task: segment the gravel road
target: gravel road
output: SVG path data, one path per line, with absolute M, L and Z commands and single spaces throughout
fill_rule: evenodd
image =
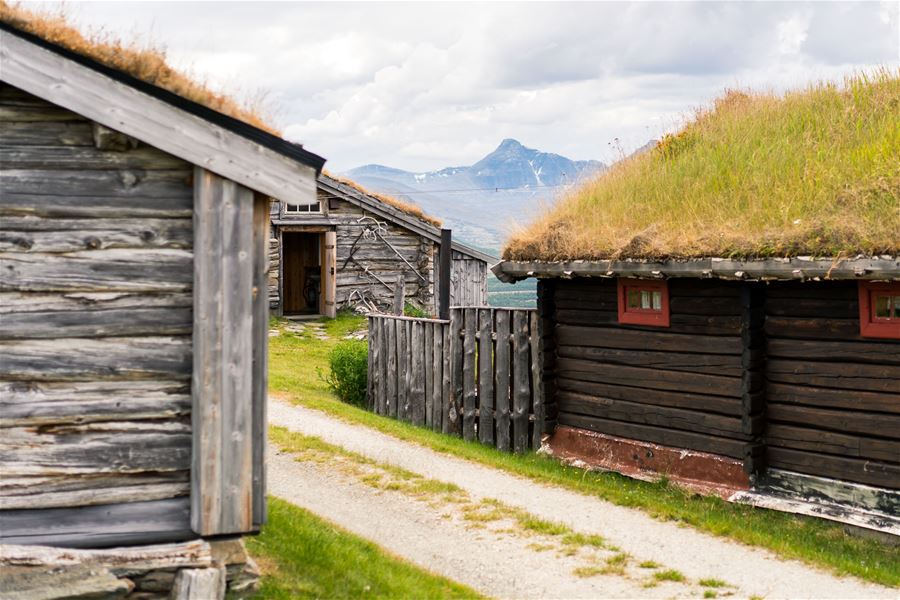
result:
M 634 562 L 652 561 L 685 574 L 689 583 L 664 582 L 653 588 L 642 587 L 646 580 L 629 571 L 627 576 L 603 575 L 581 578 L 571 573 L 584 562 L 557 552 L 537 551 L 527 539 L 470 528 L 453 516 L 447 519 L 448 507 L 436 506 L 366 486 L 347 475 L 327 470 L 327 466 L 301 463 L 272 449 L 268 463 L 270 493 L 314 512 L 423 567 L 466 584 L 486 594 L 503 598 L 701 597 L 704 589 L 695 584 L 701 579 L 714 578 L 727 582 L 733 597 L 794 598 L 900 598 L 898 591 L 848 577 L 841 578 L 795 561 L 783 560 L 770 553 L 672 523 L 658 521 L 635 509 L 626 508 L 560 488 L 539 484 L 498 470 L 449 456 L 396 438 L 273 398 L 269 406 L 269 423 L 312 436 L 383 463 L 394 465 L 435 480 L 453 483 L 466 490 L 473 499 L 493 498 L 547 520 L 562 522 L 577 532 L 598 534 L 634 558 Z

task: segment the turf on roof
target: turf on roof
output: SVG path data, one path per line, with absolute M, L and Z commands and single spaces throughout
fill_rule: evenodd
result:
M 630 158 L 560 200 L 551 211 L 513 235 L 503 253 L 506 260 L 642 259 L 695 258 L 714 256 L 740 258 L 900 254 L 900 70 L 848 77 L 843 85 L 819 84 L 781 96 L 728 92 L 708 110 L 699 112 L 679 133 L 664 138 L 654 149 Z

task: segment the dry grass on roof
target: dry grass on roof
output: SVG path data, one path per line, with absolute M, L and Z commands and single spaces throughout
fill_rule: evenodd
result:
M 654 149 L 621 162 L 595 180 L 560 200 L 553 209 L 530 225 L 514 233 L 503 253 L 506 260 L 633 259 L 695 258 L 712 256 L 751 258 L 810 255 L 824 257 L 855 255 L 900 254 L 900 70 L 848 77 L 842 85 L 823 83 L 782 95 L 728 92 L 709 110 L 702 111 L 677 134 L 665 137 Z
M 333 179 L 356 190 L 361 193 L 374 198 L 382 202 L 429 224 L 439 228 L 441 227 L 442 223 L 439 219 L 426 214 L 418 205 L 400 200 L 391 196 L 370 191 L 354 181 L 340 177 L 323 170 L 324 174 Z
M 167 63 L 165 51 L 150 44 L 140 45 L 136 42 L 124 42 L 102 32 L 83 33 L 71 24 L 62 9 L 53 12 L 33 10 L 19 3 L 10 3 L 0 0 L 0 21 L 20 30 L 27 32 L 151 84 L 158 86 L 185 98 L 279 136 L 280 132 L 266 122 L 261 106 L 242 105 L 231 97 L 215 92 L 206 85 L 173 68 Z

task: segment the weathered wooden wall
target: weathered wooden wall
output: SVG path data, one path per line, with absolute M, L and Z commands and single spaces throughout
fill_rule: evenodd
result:
M 450 306 L 488 306 L 487 287 L 487 270 L 488 266 L 485 262 L 466 255 L 454 249 L 451 254 L 450 295 Z M 436 271 L 435 281 L 439 281 L 439 267 Z M 435 246 L 435 256 L 437 256 L 439 247 Z
M 553 281 L 551 299 L 556 342 L 555 371 L 555 394 L 559 424 L 588 429 L 611 435 L 741 458 L 751 437 L 742 428 L 742 356 L 740 283 L 674 279 L 669 282 L 671 326 L 666 328 L 618 324 L 616 282 L 612 279 L 575 279 Z
M 766 436 L 768 465 L 777 468 L 895 489 L 900 488 L 900 340 L 860 338 L 857 282 L 842 282 L 772 283 L 767 286 L 765 331 L 767 339 L 766 384 L 767 415 Z
M 57 539 L 44 526 L 51 525 L 62 538 L 80 530 L 82 538 L 116 542 L 138 521 L 157 540 L 180 536 L 189 526 L 186 509 L 191 447 L 190 406 L 193 256 L 192 215 L 192 166 L 176 158 L 94 126 L 91 122 L 4 84 L 0 88 L 0 144 L 2 151 L 0 214 L 0 454 L 3 476 L 0 480 L 0 528 L 6 540 L 36 542 Z

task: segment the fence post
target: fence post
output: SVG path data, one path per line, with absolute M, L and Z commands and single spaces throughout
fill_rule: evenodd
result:
M 394 292 L 392 312 L 396 315 L 403 315 L 405 299 L 405 279 L 402 272 L 397 277 L 395 285 Z
M 450 296 L 451 274 L 452 242 L 452 233 L 450 229 L 441 229 L 441 242 L 439 252 L 439 318 L 443 320 L 449 320 Z

